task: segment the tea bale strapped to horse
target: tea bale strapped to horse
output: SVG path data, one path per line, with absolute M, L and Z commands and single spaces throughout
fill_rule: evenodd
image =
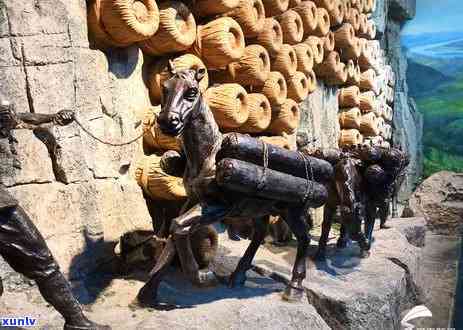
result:
M 255 148 L 241 159 L 232 152 L 225 150 L 217 162 L 217 156 L 222 147 L 231 141 L 222 135 L 215 120 L 200 91 L 199 84 L 205 73 L 204 69 L 192 70 L 184 70 L 177 72 L 171 67 L 172 77 L 163 83 L 162 110 L 158 119 L 158 124 L 164 133 L 173 136 L 181 135 L 186 164 L 184 175 L 184 183 L 188 196 L 188 200 L 179 216 L 173 220 L 165 247 L 151 273 L 152 277 L 140 291 L 137 297 L 141 305 L 153 305 L 163 276 L 177 253 L 183 270 L 193 283 L 200 285 L 209 285 L 217 282 L 213 272 L 200 270 L 193 255 L 189 236 L 201 227 L 217 222 L 224 218 L 236 220 L 250 218 L 254 219 L 255 231 L 250 244 L 229 280 L 229 286 L 242 285 L 246 279 L 246 271 L 251 268 L 252 261 L 265 236 L 268 215 L 280 214 L 288 224 L 298 241 L 297 253 L 292 278 L 285 291 L 284 298 L 291 300 L 301 298 L 303 291 L 302 282 L 306 275 L 306 251 L 310 242 L 307 225 L 303 216 L 305 207 L 319 207 L 326 201 L 327 191 L 321 184 L 314 182 L 313 178 L 333 175 L 330 164 L 297 154 L 291 154 L 306 169 L 302 177 L 291 175 L 294 169 L 288 174 L 271 168 L 277 163 L 275 156 L 284 152 L 259 141 L 248 140 L 242 136 L 235 136 L 236 139 L 254 143 Z M 256 152 L 261 153 L 262 159 L 252 156 Z M 291 191 L 291 198 L 285 195 Z

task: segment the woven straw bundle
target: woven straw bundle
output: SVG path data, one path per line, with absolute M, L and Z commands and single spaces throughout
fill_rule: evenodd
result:
M 277 52 L 275 56 L 271 62 L 271 71 L 280 71 L 286 79 L 295 73 L 297 69 L 297 57 L 295 52 L 293 48 L 289 45 L 283 44 L 279 52 Z
M 315 66 L 315 70 L 314 70 L 318 77 L 325 78 L 327 78 L 335 75 L 335 74 L 340 68 L 340 58 L 338 53 L 334 51 L 327 53 L 324 60 L 321 64 Z
M 380 131 L 380 129 L 378 119 L 374 113 L 371 112 L 366 114 L 362 115 L 360 129 L 363 135 L 368 136 L 374 136 L 379 135 Z
M 270 125 L 267 130 L 267 132 L 278 135 L 282 135 L 284 133 L 291 134 L 295 133 L 299 124 L 300 116 L 300 110 L 298 105 L 295 101 L 291 99 L 287 99 L 281 106 L 276 106 L 272 108 L 272 120 Z
M 392 87 L 388 86 L 386 88 L 386 100 L 387 104 L 392 105 L 394 102 L 394 89 Z
M 271 71 L 268 76 L 268 78 L 263 85 L 255 90 L 261 93 L 266 96 L 272 106 L 282 105 L 286 100 L 287 96 L 287 86 L 286 81 L 284 77 L 280 72 L 276 71 Z
M 309 45 L 305 43 L 301 43 L 294 46 L 293 47 L 293 48 L 296 54 L 297 60 L 297 70 L 302 72 L 307 75 L 307 73 L 313 70 L 314 62 L 314 53 L 313 48 Z
M 162 58 L 156 62 L 149 68 L 148 79 L 148 85 L 151 97 L 153 103 L 159 103 L 161 99 L 162 83 L 171 77 L 170 71 L 168 65 L 169 58 Z M 182 70 L 191 69 L 195 70 L 202 69 L 207 69 L 204 63 L 196 56 L 192 54 L 185 54 L 172 59 L 176 70 Z M 201 92 L 204 92 L 208 87 L 209 83 L 209 79 L 207 71 L 199 84 Z
M 386 140 L 390 140 L 392 136 L 392 129 L 391 125 L 384 123 L 382 127 L 382 129 L 381 136 Z
M 159 25 L 159 10 L 156 4 L 155 0 L 112 0 L 110 1 L 104 1 L 101 10 L 102 15 L 101 17 L 106 30 L 117 43 L 124 44 L 128 44 L 148 39 L 156 33 Z
M 272 18 L 266 18 L 264 22 L 264 27 L 261 33 L 256 37 L 256 43 L 262 45 L 267 51 L 270 55 L 274 55 L 280 50 L 283 43 L 283 32 L 280 23 L 276 19 Z
M 358 60 L 359 65 L 362 70 L 365 71 L 373 67 L 374 63 L 373 52 L 372 54 L 371 48 L 369 48 L 366 42 L 366 39 L 362 38 L 360 38 L 360 42 L 362 50 Z
M 306 76 L 303 72 L 297 71 L 291 77 L 287 78 L 288 98 L 292 99 L 298 103 L 302 102 L 307 96 L 309 92 L 309 84 Z
M 362 144 L 363 140 L 363 137 L 361 133 L 356 129 L 344 129 L 340 131 L 339 143 L 339 147 L 346 147 L 354 145 Z
M 369 136 L 371 137 L 366 137 L 364 140 L 368 142 L 370 146 L 381 146 L 384 141 L 382 137 L 380 136 Z
M 359 106 L 363 113 L 364 112 L 370 112 L 375 110 L 376 106 L 376 100 L 375 93 L 371 91 L 367 91 L 369 92 L 364 92 L 360 94 L 360 104 Z
M 250 45 L 245 48 L 244 54 L 237 62 L 230 64 L 230 70 L 235 81 L 239 81 L 242 85 L 248 85 L 259 86 L 264 84 L 268 77 L 270 70 L 270 58 L 265 48 L 259 45 Z
M 360 81 L 361 76 L 361 72 L 360 68 L 358 64 L 357 65 L 353 64 L 352 74 L 349 76 L 346 82 L 349 85 L 358 85 Z M 352 61 L 351 59 L 350 61 Z M 348 63 L 349 65 L 349 62 Z
M 246 37 L 254 37 L 258 35 L 262 30 L 264 26 L 265 15 L 265 11 L 264 6 L 261 0 L 241 0 L 238 6 L 229 12 L 224 14 L 235 19 L 240 25 Z
M 223 128 L 237 128 L 244 124 L 247 120 L 249 115 L 247 94 L 244 88 L 237 84 L 231 83 L 210 87 L 205 93 L 205 99 L 211 110 L 218 125 Z
M 263 2 L 265 9 L 266 16 L 269 17 L 278 15 L 286 11 L 289 7 L 289 0 L 264 0 L 261 2 Z
M 157 116 L 161 110 L 161 106 L 154 107 L 148 108 L 143 119 L 143 131 L 148 133 L 143 136 L 144 148 L 149 151 L 171 150 L 181 151 L 181 141 L 179 138 L 166 135 L 162 132 L 156 122 Z
M 383 109 L 383 118 L 387 121 L 392 121 L 393 117 L 393 110 L 391 106 L 385 105 Z
M 263 136 L 259 137 L 259 139 L 266 143 L 280 147 L 286 149 L 291 150 L 291 147 L 288 138 L 285 136 Z
M 96 43 L 95 46 L 101 49 L 104 49 L 110 47 L 127 47 L 132 43 L 120 43 L 113 39 L 109 33 L 107 32 L 101 17 L 102 11 L 102 5 L 104 0 L 95 0 L 88 4 L 88 10 L 87 19 L 90 31 Z
M 300 5 L 302 2 L 302 0 L 289 0 L 289 8 L 293 8 Z
M 367 24 L 367 37 L 370 39 L 375 39 L 377 31 L 376 26 L 373 20 L 369 20 Z
M 279 22 L 281 26 L 283 34 L 283 42 L 292 45 L 301 42 L 304 34 L 302 19 L 296 11 L 291 9 L 280 15 L 275 17 Z
M 340 126 L 343 129 L 359 129 L 360 127 L 362 115 L 360 109 L 358 108 L 352 108 L 347 110 L 346 110 L 338 114 L 338 118 Z
M 313 32 L 314 35 L 322 37 L 326 35 L 329 32 L 330 28 L 330 18 L 328 13 L 326 9 L 322 8 L 317 8 L 317 26 L 315 30 Z
M 243 55 L 245 47 L 245 41 L 243 32 L 239 24 L 234 19 L 227 17 L 223 17 L 212 21 L 203 26 L 199 26 L 197 34 L 198 34 L 196 42 L 193 47 L 193 52 L 201 58 L 209 68 L 223 68 L 229 64 L 238 60 Z
M 327 35 L 324 38 L 323 36 L 324 46 L 324 52 L 327 53 L 328 53 L 335 50 L 335 36 L 333 32 L 331 31 L 329 31 Z
M 384 135 L 383 129 L 384 131 L 384 126 L 386 125 L 384 119 L 382 117 L 378 117 L 377 115 L 377 120 L 376 118 L 378 125 L 379 131 L 379 135 L 381 135 L 384 139 L 383 133 Z
M 344 22 L 351 24 L 352 26 L 356 32 L 359 30 L 360 26 L 360 14 L 357 9 L 353 8 L 350 8 L 347 16 Z
M 369 13 L 373 11 L 374 10 L 376 5 L 376 1 L 374 0 L 364 0 L 364 5 L 363 9 L 365 13 Z
M 160 165 L 161 157 L 154 155 L 144 156 L 138 164 L 135 173 L 135 177 L 138 184 L 148 196 L 155 200 L 178 200 L 185 199 L 187 196 L 183 183 L 183 179 L 166 174 L 162 169 Z
M 262 94 L 258 93 L 252 93 L 248 95 L 248 104 L 249 116 L 246 122 L 240 127 L 239 127 L 238 131 L 244 133 L 256 133 L 263 132 L 270 125 L 271 119 L 271 106 L 266 96 Z
M 339 106 L 342 108 L 358 107 L 360 103 L 360 91 L 358 87 L 356 86 L 351 86 L 349 87 L 343 88 L 339 90 L 338 98 Z
M 345 84 L 347 80 L 348 74 L 348 66 L 341 62 L 338 67 L 337 71 L 334 71 L 336 72 L 330 74 L 326 79 L 326 84 L 329 86 L 340 86 Z
M 309 94 L 315 91 L 317 87 L 317 78 L 315 73 L 312 69 L 312 71 L 306 72 L 305 74 L 307 78 L 308 84 L 308 90 Z
M 362 13 L 359 17 L 360 25 L 358 30 L 357 33 L 360 36 L 364 36 L 366 35 L 368 31 L 367 32 L 368 26 L 368 19 L 366 15 Z
M 386 149 L 390 149 L 391 147 L 390 142 L 386 141 L 383 141 L 380 145 L 382 148 Z
M 343 50 L 339 53 L 343 61 L 347 61 L 350 59 L 357 60 L 361 54 L 361 47 L 359 38 L 355 37 L 352 41 L 352 44 L 347 47 L 342 49 Z
M 373 69 L 369 69 L 369 70 L 362 72 L 359 84 L 359 88 L 363 91 L 374 91 L 376 95 L 377 91 L 376 74 L 374 70 Z
M 313 33 L 316 28 L 318 23 L 317 18 L 317 8 L 313 2 L 309 1 L 303 1 L 301 4 L 291 9 L 297 12 L 300 16 L 303 24 L 304 36 L 307 36 Z
M 321 38 L 314 36 L 310 36 L 303 42 L 311 46 L 313 51 L 314 57 L 314 64 L 319 64 L 323 62 L 324 56 L 324 40 Z
M 340 25 L 343 22 L 345 14 L 345 7 L 342 1 L 343 0 L 335 0 L 334 3 L 333 9 L 329 10 L 328 11 L 330 18 L 330 23 L 331 27 Z
M 346 48 L 352 46 L 356 38 L 355 37 L 355 31 L 351 24 L 347 23 L 344 23 L 343 25 L 334 32 L 334 35 L 336 47 L 341 49 Z
M 195 6 L 195 13 L 200 17 L 216 15 L 225 13 L 233 9 L 239 5 L 240 0 L 216 0 L 212 1 L 208 0 L 197 0 Z
M 334 8 L 335 4 L 335 0 L 313 0 L 313 2 L 318 6 L 316 7 L 321 7 L 327 10 L 331 10 Z
M 189 48 L 194 42 L 196 38 L 196 24 L 195 19 L 189 8 L 181 2 L 177 1 L 167 1 L 160 4 L 159 27 L 155 35 L 148 39 L 139 43 L 143 51 L 148 54 L 156 56 L 171 53 L 183 51 Z

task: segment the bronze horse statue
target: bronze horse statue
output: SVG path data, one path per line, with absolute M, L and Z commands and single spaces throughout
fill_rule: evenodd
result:
M 159 259 L 151 272 L 151 278 L 140 291 L 137 297 L 138 303 L 145 306 L 156 306 L 157 291 L 163 276 L 177 253 L 178 254 L 183 272 L 196 285 L 204 286 L 216 283 L 216 276 L 212 272 L 200 270 L 193 255 L 189 236 L 199 228 L 219 221 L 224 218 L 239 220 L 245 218 L 252 218 L 254 223 L 254 233 L 248 247 L 228 281 L 230 287 L 244 284 L 247 270 L 251 268 L 253 259 L 266 234 L 268 215 L 278 214 L 282 216 L 297 239 L 297 251 L 291 279 L 284 292 L 283 298 L 289 300 L 299 300 L 303 294 L 302 282 L 306 276 L 306 251 L 310 243 L 309 231 L 304 218 L 304 205 L 287 204 L 276 201 L 243 196 L 242 194 L 226 190 L 218 186 L 215 176 L 216 168 L 216 156 L 220 149 L 223 137 L 216 122 L 199 89 L 199 83 L 205 75 L 204 69 L 177 71 L 170 63 L 171 78 L 163 83 L 162 98 L 162 109 L 158 118 L 158 124 L 163 133 L 172 136 L 181 136 L 183 152 L 187 162 L 183 181 L 189 197 L 179 216 L 173 219 L 169 237 Z

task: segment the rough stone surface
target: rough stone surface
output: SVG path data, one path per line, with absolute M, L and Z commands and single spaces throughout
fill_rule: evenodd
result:
M 388 221 L 388 225 L 392 226 L 397 230 L 401 232 L 406 237 L 408 242 L 412 245 L 418 247 L 425 247 L 426 231 L 426 222 L 424 218 L 395 218 Z
M 403 21 L 411 19 L 415 16 L 416 12 L 416 0 L 390 0 L 390 8 L 389 12 L 391 17 L 392 18 L 397 21 Z

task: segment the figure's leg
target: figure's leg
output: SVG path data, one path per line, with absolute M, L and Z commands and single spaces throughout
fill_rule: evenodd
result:
M 368 202 L 366 206 L 366 210 L 365 225 L 364 224 L 365 229 L 364 230 L 367 241 L 367 246 L 369 250 L 370 248 L 372 243 L 374 226 L 377 212 L 376 211 L 376 204 L 372 202 Z
M 324 212 L 324 216 L 322 224 L 322 231 L 320 239 L 318 243 L 318 248 L 317 252 L 315 256 L 316 260 L 324 260 L 326 256 L 326 248 L 332 224 L 333 217 L 335 212 L 335 207 L 327 206 L 325 206 Z
M 380 219 L 380 228 L 383 229 L 390 229 L 391 227 L 386 224 L 390 214 L 390 206 L 389 199 L 385 199 L 377 206 L 379 206 L 379 210 L 378 214 Z
M 110 327 L 96 324 L 86 318 L 79 303 L 73 294 L 70 285 L 61 272 L 45 242 L 38 230 L 21 207 L 17 207 L 0 212 L 0 253 L 3 257 L 11 266 L 16 271 L 31 279 L 35 280 L 44 299 L 49 303 L 62 315 L 65 320 L 64 330 L 97 330 L 110 329 Z
M 340 236 L 337 242 L 337 248 L 342 249 L 346 248 L 348 243 L 349 238 L 348 233 L 344 224 L 341 224 L 340 232 Z
M 310 243 L 310 238 L 306 221 L 303 217 L 303 207 L 298 208 L 294 207 L 295 208 L 289 208 L 287 214 L 284 218 L 297 240 L 298 244 L 296 257 L 292 273 L 292 278 L 283 295 L 283 299 L 290 301 L 298 301 L 302 298 L 304 289 L 303 288 L 302 283 L 306 276 L 306 252 Z
M 252 265 L 252 261 L 258 249 L 264 240 L 267 232 L 268 221 L 268 217 L 264 217 L 255 219 L 255 229 L 252 238 L 251 242 L 248 247 L 243 256 L 240 260 L 235 270 L 232 274 L 230 278 L 229 286 L 234 287 L 238 285 L 244 285 L 246 278 L 246 271 L 250 269 Z

